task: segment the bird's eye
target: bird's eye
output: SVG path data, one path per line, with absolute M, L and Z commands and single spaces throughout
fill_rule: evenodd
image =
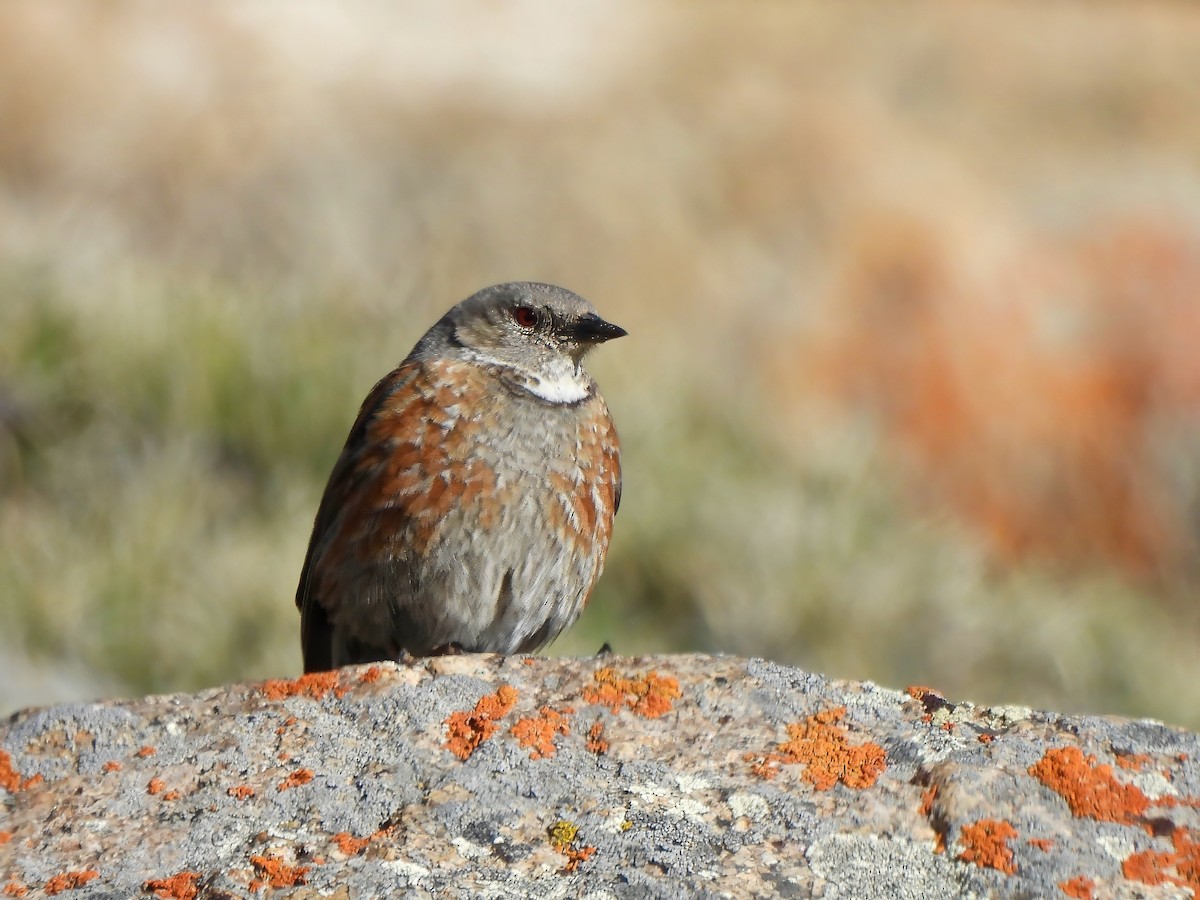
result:
M 524 328 L 532 328 L 537 324 L 538 318 L 536 311 L 529 307 L 525 306 L 516 306 L 512 312 L 512 316 L 515 323 Z

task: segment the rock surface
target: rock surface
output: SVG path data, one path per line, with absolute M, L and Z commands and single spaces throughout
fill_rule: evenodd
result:
M 459 656 L 128 701 L 63 706 L 17 713 L 0 727 L 0 896 L 236 898 L 262 891 L 280 897 L 425 895 L 575 897 L 1185 897 L 1200 893 L 1200 737 L 1152 722 L 1062 716 L 1022 709 L 953 704 L 922 687 L 900 692 L 826 678 L 759 660 L 701 656 L 571 659 Z

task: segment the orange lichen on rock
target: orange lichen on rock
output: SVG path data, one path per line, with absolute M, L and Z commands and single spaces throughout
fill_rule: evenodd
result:
M 1142 791 L 1133 785 L 1122 784 L 1114 778 L 1112 767 L 1108 765 L 1097 765 L 1095 756 L 1085 756 L 1077 746 L 1048 749 L 1042 759 L 1029 768 L 1029 773 L 1065 799 L 1074 816 L 1131 825 L 1139 820 L 1150 805 L 1150 801 Z
M 28 892 L 27 886 L 14 880 L 7 883 L 2 891 L 5 896 L 19 897 L 24 897 Z
M 1200 835 L 1187 827 L 1176 827 L 1171 835 L 1172 850 L 1165 852 L 1149 850 L 1133 854 L 1124 860 L 1122 867 L 1123 874 L 1126 879 L 1139 881 L 1148 885 L 1158 885 L 1167 883 L 1190 889 L 1194 896 L 1200 896 Z
M 16 793 L 22 789 L 22 776 L 12 767 L 11 756 L 5 751 L 0 749 L 0 787 L 6 790 L 10 793 Z
M 594 846 L 590 845 L 578 848 L 570 847 L 566 848 L 561 851 L 567 858 L 567 862 L 563 870 L 569 873 L 577 870 L 581 863 L 586 862 L 597 851 Z
M 1048 852 L 1054 845 L 1054 841 L 1052 839 L 1044 838 L 1030 838 L 1025 842 L 1030 846 L 1034 847 L 1044 852 Z
M 609 748 L 609 743 L 604 737 L 604 726 L 600 721 L 593 724 L 588 733 L 586 745 L 587 749 L 591 752 L 600 755 L 607 753 Z
M 162 792 L 167 788 L 165 782 L 162 778 L 156 777 L 150 780 L 147 785 L 147 793 L 150 795 L 156 795 Z
M 850 745 L 846 731 L 837 724 L 847 713 L 844 706 L 814 714 L 801 722 L 791 723 L 787 726 L 789 738 L 752 767 L 752 772 L 767 780 L 777 775 L 782 764 L 805 764 L 802 777 L 818 790 L 828 790 L 839 782 L 850 788 L 869 788 L 886 768 L 886 755 L 882 747 L 870 742 L 858 745 Z
M 109 773 L 119 771 L 122 769 L 122 765 L 119 761 L 111 760 L 105 763 L 102 767 L 102 772 Z
M 564 868 L 567 873 L 575 872 L 581 864 L 589 859 L 597 851 L 594 846 L 577 847 L 576 842 L 579 831 L 578 825 L 564 820 L 555 823 L 549 830 L 550 842 L 554 849 L 566 856 L 568 861 Z
M 245 800 L 255 795 L 256 792 L 254 788 L 248 785 L 238 785 L 227 788 L 227 795 L 239 800 Z
M 1116 754 L 1115 759 L 1117 766 L 1123 769 L 1137 772 L 1141 771 L 1153 761 L 1148 754 Z
M 147 745 L 140 748 L 134 755 L 139 758 L 147 758 L 156 754 L 157 751 L 155 747 Z
M 295 679 L 270 679 L 262 683 L 259 687 L 260 694 L 270 700 L 276 701 L 299 696 L 314 699 L 322 699 L 331 692 L 337 697 L 342 697 L 350 689 L 341 684 L 337 670 L 325 672 L 308 673 Z
M 383 670 L 377 666 L 370 666 L 359 678 L 360 684 L 372 684 L 381 680 L 383 676 Z
M 1064 894 L 1077 900 L 1091 900 L 1096 882 L 1084 875 L 1080 875 L 1059 883 L 1058 887 Z
M 312 770 L 304 768 L 300 768 L 292 772 L 278 785 L 277 790 L 280 792 L 306 784 L 313 780 L 314 774 Z
M 557 751 L 554 741 L 556 735 L 567 736 L 570 732 L 569 723 L 565 715 L 545 705 L 539 710 L 538 715 L 521 718 L 511 727 L 511 733 L 518 741 L 521 747 L 530 749 L 530 759 L 534 760 L 553 757 Z
M 349 832 L 340 832 L 334 835 L 330 839 L 338 848 L 341 852 L 347 855 L 356 855 L 372 842 L 386 838 L 393 834 L 396 825 L 389 825 L 374 832 L 368 836 L 360 838 L 354 836 Z
M 0 831 L 0 846 L 6 844 L 12 840 L 13 836 L 13 832 L 9 831 Z
M 922 801 L 918 811 L 923 817 L 928 817 L 932 811 L 934 802 L 939 792 L 939 787 L 936 783 L 928 787 L 922 794 Z
M 961 827 L 960 840 L 964 847 L 963 852 L 959 854 L 958 859 L 974 863 L 978 866 L 992 868 L 1010 875 L 1017 871 L 1013 851 L 1007 846 L 1007 841 L 1018 836 L 1017 830 L 1007 821 L 986 819 Z
M 509 685 L 502 685 L 493 693 L 482 696 L 472 712 L 461 711 L 454 713 L 445 720 L 447 731 L 446 748 L 463 761 L 467 760 L 479 745 L 492 736 L 499 728 L 497 721 L 512 711 L 519 693 Z
M 254 868 L 256 877 L 249 885 L 251 891 L 256 891 L 264 887 L 279 888 L 297 886 L 306 884 L 307 875 L 311 866 L 290 866 L 277 859 L 261 856 L 251 856 L 250 861 Z
M 373 836 L 361 838 L 354 837 L 351 833 L 343 831 L 333 835 L 330 839 L 345 856 L 355 856 L 361 853 L 369 844 Z
M 143 891 L 152 893 L 156 896 L 170 900 L 195 900 L 199 892 L 198 882 L 202 876 L 197 872 L 183 871 L 165 879 L 153 879 L 145 881 L 143 885 Z
M 670 711 L 675 700 L 682 696 L 677 679 L 669 676 L 661 676 L 654 670 L 643 676 L 632 678 L 621 677 L 612 667 L 605 667 L 595 672 L 593 677 L 596 684 L 585 688 L 582 695 L 585 702 L 596 705 L 607 706 L 615 715 L 623 708 L 628 708 L 638 715 L 648 718 L 660 717 Z
M 66 890 L 73 890 L 83 886 L 90 881 L 100 876 L 97 870 L 80 870 L 61 873 L 48 880 L 43 889 L 47 895 L 55 895 Z
M 276 728 L 275 733 L 278 736 L 283 736 L 289 728 L 297 723 L 298 719 L 294 716 L 288 716 L 280 725 L 280 726 Z

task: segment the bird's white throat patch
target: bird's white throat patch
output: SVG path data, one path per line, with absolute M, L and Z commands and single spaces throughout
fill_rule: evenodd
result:
M 543 399 L 553 403 L 573 403 L 585 399 L 589 393 L 589 384 L 586 376 L 571 365 L 560 370 L 531 376 L 528 385 L 530 391 Z
M 525 389 L 536 396 L 551 403 L 566 404 L 578 402 L 588 397 L 592 386 L 589 377 L 573 360 L 566 358 L 555 360 L 538 371 L 533 371 L 523 366 L 515 366 L 510 362 L 478 352 L 471 352 L 469 358 L 487 365 L 493 365 L 511 372 Z

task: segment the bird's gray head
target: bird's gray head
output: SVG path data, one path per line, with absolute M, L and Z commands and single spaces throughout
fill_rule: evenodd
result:
M 469 360 L 506 369 L 524 387 L 548 402 L 575 403 L 590 394 L 591 380 L 580 366 L 583 358 L 595 345 L 627 334 L 625 330 L 602 319 L 587 300 L 563 288 L 542 283 L 516 282 L 487 287 L 451 308 L 416 345 L 409 359 L 454 358 Z

